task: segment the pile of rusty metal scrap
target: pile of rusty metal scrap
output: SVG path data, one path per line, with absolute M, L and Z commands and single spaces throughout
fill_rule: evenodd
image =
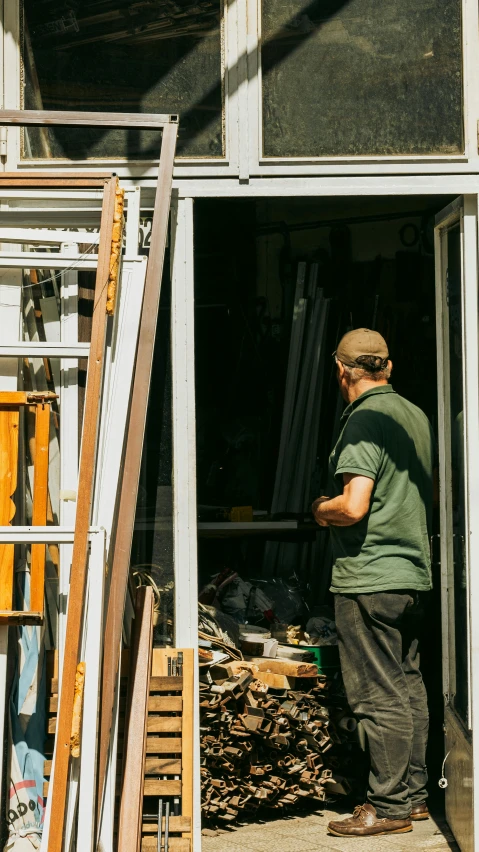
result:
M 341 774 L 350 762 L 352 733 L 356 726 L 355 721 L 347 716 L 344 700 L 336 696 L 338 679 L 324 676 L 289 679 L 294 688 L 276 689 L 264 682 L 264 674 L 254 662 L 231 661 L 226 665 L 201 666 L 200 683 L 202 808 L 205 822 L 224 824 L 246 819 L 261 807 L 279 809 L 293 807 L 307 800 L 324 801 L 330 794 L 348 794 L 351 789 L 349 781 Z M 279 661 L 267 660 L 272 670 Z

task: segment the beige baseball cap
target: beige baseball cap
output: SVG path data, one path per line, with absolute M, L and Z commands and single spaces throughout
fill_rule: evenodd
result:
M 361 366 L 361 363 L 356 360 L 362 356 L 372 356 L 386 361 L 389 357 L 388 347 L 385 340 L 378 332 L 365 328 L 359 328 L 346 333 L 342 338 L 335 353 L 333 353 L 339 361 L 350 367 Z

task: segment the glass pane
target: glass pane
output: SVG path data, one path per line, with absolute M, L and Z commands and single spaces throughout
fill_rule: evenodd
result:
M 456 693 L 454 697 L 454 707 L 467 725 L 468 718 L 468 685 L 467 594 L 467 572 L 465 546 L 465 478 L 464 455 L 463 375 L 462 342 L 461 246 L 461 236 L 459 224 L 447 233 L 448 264 L 447 275 L 447 289 L 449 336 L 450 382 L 450 412 L 452 476 L 453 490 L 453 539 L 455 626 L 455 643 Z
M 180 115 L 178 155 L 216 158 L 223 155 L 221 12 L 221 0 L 198 4 L 183 0 L 170 4 L 144 1 L 132 4 L 129 0 L 82 0 L 73 4 L 49 0 L 39 3 L 34 0 L 24 0 L 24 108 L 31 109 L 172 113 Z M 89 128 L 30 129 L 24 133 L 24 158 L 64 157 L 73 159 L 102 158 L 158 159 L 160 141 L 158 132 L 114 129 L 102 131 Z
M 463 151 L 462 116 L 461 0 L 426 0 L 420 4 L 412 0 L 384 0 L 379 4 L 373 0 L 315 0 L 307 4 L 299 0 L 262 0 L 262 71 L 264 156 L 320 156 L 457 154 Z

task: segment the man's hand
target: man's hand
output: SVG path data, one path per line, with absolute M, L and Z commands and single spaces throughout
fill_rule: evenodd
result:
M 313 515 L 318 525 L 323 526 L 333 525 L 338 526 L 350 526 L 362 520 L 369 511 L 371 498 L 374 486 L 374 480 L 369 477 L 355 474 L 345 473 L 343 477 L 343 494 L 331 499 L 326 497 L 321 497 L 314 501 L 312 508 Z

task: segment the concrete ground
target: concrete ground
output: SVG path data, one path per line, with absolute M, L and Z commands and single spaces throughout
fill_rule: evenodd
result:
M 325 808 L 312 814 L 246 825 L 233 830 L 220 831 L 216 836 L 206 836 L 206 831 L 202 839 L 202 852 L 359 852 L 422 852 L 446 852 L 459 850 L 445 821 L 438 817 L 414 823 L 412 832 L 375 838 L 349 839 L 332 836 L 327 833 L 327 824 L 332 819 L 339 819 L 338 810 L 332 811 Z

